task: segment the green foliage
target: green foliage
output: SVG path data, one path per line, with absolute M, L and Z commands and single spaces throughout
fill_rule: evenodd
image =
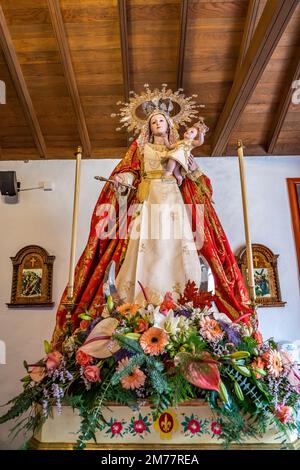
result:
M 134 392 L 130 390 L 127 390 L 122 388 L 117 385 L 118 386 L 112 386 L 108 388 L 106 396 L 107 401 L 112 401 L 122 405 L 128 405 L 126 406 L 134 405 L 136 402 L 136 396 Z
M 101 381 L 87 383 L 84 367 L 76 363 L 75 356 L 76 350 L 86 340 L 86 332 L 79 329 L 73 337 L 75 348 L 69 355 L 66 351 L 56 373 L 48 373 L 39 384 L 34 384 L 29 374 L 29 365 L 24 361 L 27 374 L 22 380 L 24 391 L 8 403 L 11 407 L 0 419 L 1 424 L 16 417 L 17 421 L 11 432 L 16 436 L 21 430 L 32 431 L 38 429 L 45 419 L 41 407 L 32 406 L 43 403 L 51 411 L 58 398 L 59 389 L 64 393 L 63 404 L 68 405 L 79 411 L 81 421 L 76 448 L 84 449 L 87 441 L 96 439 L 97 431 L 102 430 L 106 424 L 103 412 L 110 401 L 135 408 L 139 406 L 140 400 L 149 400 L 154 420 L 167 409 L 189 400 L 204 398 L 209 405 L 216 420 L 222 425 L 222 434 L 218 437 L 228 447 L 232 441 L 241 442 L 246 438 L 260 435 L 265 432 L 270 425 L 278 428 L 278 437 L 285 444 L 287 431 L 296 429 L 296 423 L 281 423 L 274 412 L 273 379 L 267 370 L 253 370 L 250 363 L 266 349 L 260 347 L 252 337 L 243 337 L 237 348 L 232 344 L 228 346 L 225 339 L 213 344 L 208 340 L 204 340 L 199 329 L 200 314 L 198 310 L 194 316 L 179 323 L 177 335 L 169 334 L 167 344 L 163 354 L 156 356 L 146 355 L 139 342 L 139 334 L 134 332 L 139 313 L 132 319 L 122 319 L 125 326 L 121 328 L 122 334 L 114 334 L 113 337 L 128 356 L 128 361 L 120 370 L 116 369 L 117 363 L 114 356 L 99 360 L 94 359 L 92 365 L 99 368 Z M 205 357 L 217 361 L 216 367 L 221 376 L 220 391 L 206 390 L 192 384 L 184 377 L 186 368 L 191 360 L 205 363 Z M 287 405 L 295 411 L 299 402 L 299 396 L 296 391 L 292 391 L 287 377 L 282 374 L 279 379 L 276 395 L 276 401 Z M 122 379 L 133 373 L 137 367 L 145 374 L 145 382 L 142 387 L 132 390 L 123 389 Z M 91 320 L 87 310 L 80 315 L 80 319 Z M 50 343 L 44 342 L 46 354 L 51 351 Z M 276 348 L 275 343 L 270 339 L 269 347 Z M 45 367 L 44 359 L 35 364 Z M 262 377 L 257 379 L 259 372 Z
M 169 395 L 160 395 L 156 394 L 158 395 L 152 395 L 150 398 L 153 420 L 157 420 L 161 413 L 162 413 L 169 408 L 172 404 Z
M 188 338 L 187 339 L 186 344 L 187 342 L 191 349 L 191 350 L 197 353 L 204 351 L 206 348 L 207 350 L 207 344 L 199 335 L 196 331 L 192 330 L 192 331 Z
M 114 337 L 123 348 L 131 352 L 139 354 L 138 353 L 144 354 L 143 351 L 143 350 L 140 345 L 137 341 L 125 336 L 116 334 L 115 333 Z
M 251 354 L 254 354 L 255 350 L 257 347 L 257 343 L 255 339 L 249 336 L 245 336 L 241 338 L 243 339 L 239 345 L 238 349 L 242 351 L 247 351 Z
M 93 439 L 96 443 L 96 430 L 102 428 L 101 423 L 106 421 L 103 416 L 102 411 L 105 401 L 107 401 L 108 390 L 111 385 L 110 381 L 111 377 L 109 377 L 106 381 L 102 388 L 101 393 L 94 395 L 92 400 L 90 401 L 86 399 L 89 394 L 83 395 L 81 405 L 79 409 L 79 413 L 81 418 L 81 422 L 78 439 L 75 448 L 77 450 L 82 450 L 86 447 L 86 442 Z
M 36 387 L 27 387 L 21 394 L 9 401 L 6 405 L 12 405 L 6 413 L 0 417 L 0 424 L 4 423 L 10 420 L 12 420 L 18 417 L 27 411 L 36 401 L 40 394 Z
M 44 349 L 46 354 L 50 353 L 51 351 L 51 347 L 50 343 L 46 340 L 44 340 Z
M 120 370 L 116 372 L 115 373 L 112 377 L 111 381 L 112 385 L 117 385 L 115 384 L 119 383 L 122 378 L 131 374 L 134 368 L 140 367 L 146 360 L 146 358 L 145 354 L 136 354 L 136 355 L 130 358 L 127 365 L 126 365 Z
M 198 398 L 197 391 L 199 394 L 199 389 L 187 381 L 179 371 L 176 375 L 171 376 L 168 381 L 170 390 L 170 395 L 172 398 L 172 406 L 175 406 L 180 403 L 186 401 Z

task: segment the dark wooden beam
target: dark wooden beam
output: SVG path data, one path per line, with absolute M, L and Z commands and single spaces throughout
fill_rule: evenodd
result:
M 129 63 L 128 40 L 127 21 L 126 0 L 118 0 L 119 15 L 120 37 L 121 53 L 122 61 L 123 81 L 124 95 L 125 101 L 129 101 L 130 82 Z
M 182 0 L 181 3 L 180 27 L 179 48 L 178 48 L 177 71 L 177 80 L 176 78 L 177 89 L 183 87 L 183 82 L 184 62 L 185 52 L 186 36 L 188 17 L 188 0 Z
M 29 160 L 36 160 L 40 158 L 35 148 L 0 148 L 0 159 L 4 161 L 7 160 L 17 160 L 15 161 L 22 160 L 20 161 Z M 104 147 L 106 148 L 97 147 L 93 152 L 93 158 L 101 160 L 102 159 L 120 159 L 124 157 L 126 153 L 128 147 Z M 47 159 L 74 159 L 74 148 L 66 147 L 49 147 L 47 154 Z
M 9 30 L 7 25 L 2 7 L 0 5 L 0 42 L 7 66 L 9 70 L 15 88 L 23 109 L 25 117 L 29 125 L 36 146 L 40 157 L 44 159 L 47 155 L 46 145 L 44 139 L 38 120 L 24 77 L 21 67 L 19 63 Z
M 267 147 L 267 151 L 270 155 L 274 153 L 277 142 L 279 136 L 289 109 L 289 107 L 292 102 L 292 96 L 295 90 L 292 86 L 293 82 L 300 79 L 300 59 L 298 58 L 294 63 L 289 77 L 287 86 L 284 92 L 283 92 L 281 101 L 278 110 L 277 114 L 274 120 L 274 126 L 270 133 L 269 141 Z
M 256 87 L 257 84 L 267 65 L 270 58 L 298 4 L 298 0 L 272 0 L 267 3 L 265 7 L 245 57 L 244 62 L 234 82 L 219 119 L 215 131 L 212 152 L 212 156 L 221 155 L 226 147 L 230 135 Z
M 236 73 L 238 72 L 243 63 L 250 44 L 254 35 L 255 30 L 257 25 L 260 10 L 261 0 L 250 0 L 248 7 L 247 15 L 244 28 L 243 36 L 239 53 L 239 56 L 237 64 L 237 68 Z
M 90 157 L 92 152 L 91 145 L 85 117 L 76 81 L 75 74 L 72 62 L 66 33 L 59 0 L 47 0 L 52 24 L 56 38 L 66 81 L 71 98 L 77 121 L 77 125 L 83 152 L 86 157 Z M 76 147 L 76 143 L 74 141 L 74 147 Z

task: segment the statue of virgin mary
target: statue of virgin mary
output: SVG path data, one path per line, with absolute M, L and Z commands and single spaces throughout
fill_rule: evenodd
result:
M 146 90 L 139 95 L 133 93 L 128 104 L 124 102 L 120 112 L 120 121 L 127 130 L 137 134 L 124 157 L 114 170 L 112 174 L 102 190 L 93 213 L 88 241 L 75 269 L 74 292 L 74 309 L 72 313 L 72 329 L 76 330 L 81 320 L 77 317 L 87 309 L 92 316 L 101 315 L 105 301 L 103 291 L 105 274 L 111 262 L 115 262 L 116 284 L 119 294 L 125 302 L 142 304 L 146 299 L 154 304 L 162 301 L 167 291 L 180 296 L 188 282 L 199 288 L 201 284 L 201 260 L 206 260 L 213 274 L 215 287 L 214 299 L 219 312 L 226 314 L 232 321 L 252 312 L 247 290 L 226 236 L 212 204 L 212 188 L 208 177 L 204 175 L 194 162 L 179 187 L 174 175 L 165 174 L 169 151 L 179 140 L 178 128 L 197 119 L 198 109 L 191 97 L 185 97 L 181 89 L 174 93 L 164 85 L 161 90 L 152 90 L 145 84 Z M 65 336 L 67 291 L 66 287 L 59 306 L 52 342 L 58 348 Z

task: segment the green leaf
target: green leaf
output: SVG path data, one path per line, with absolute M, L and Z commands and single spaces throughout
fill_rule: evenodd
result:
M 235 359 L 242 359 L 246 358 L 250 356 L 250 353 L 247 351 L 237 351 L 229 355 L 230 358 Z
M 44 340 L 44 349 L 46 354 L 50 353 L 51 351 L 51 347 L 50 343 L 46 340 Z
M 138 340 L 140 338 L 141 334 L 132 332 L 128 333 L 125 334 L 126 337 L 131 339 L 134 340 Z
M 255 368 L 254 371 L 259 374 L 263 376 L 266 376 L 267 374 L 267 372 L 263 369 L 259 368 Z
M 83 314 L 78 315 L 79 318 L 83 320 L 88 320 L 88 321 L 92 320 L 92 317 L 88 315 L 83 313 Z
M 107 299 L 107 307 L 110 314 L 113 311 L 114 305 L 113 299 L 111 295 L 109 295 Z
M 25 383 L 29 383 L 31 380 L 31 379 L 30 375 L 26 375 L 26 376 L 21 379 L 20 378 L 21 382 Z
M 243 401 L 244 399 L 244 395 L 240 386 L 236 380 L 234 383 L 234 387 L 235 393 L 237 397 L 240 401 Z
M 250 377 L 251 376 L 251 372 L 248 367 L 244 366 L 239 366 L 235 364 L 232 364 L 232 365 L 234 368 L 235 369 L 241 374 L 247 377 Z
M 220 381 L 219 388 L 219 392 L 221 400 L 225 403 L 229 403 L 229 397 L 227 389 L 223 381 Z

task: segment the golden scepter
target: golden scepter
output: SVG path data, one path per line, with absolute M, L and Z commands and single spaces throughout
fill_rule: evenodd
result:
M 113 183 L 115 183 L 115 180 L 107 178 L 100 176 L 94 176 L 94 179 L 101 181 Z M 135 189 L 136 188 L 132 185 L 126 183 L 120 182 L 118 183 L 122 186 L 124 186 L 131 189 Z
M 238 140 L 237 145 L 237 150 L 239 161 L 240 178 L 241 186 L 242 200 L 244 220 L 244 224 L 246 244 L 247 266 L 247 281 L 251 303 L 253 308 L 255 308 L 255 302 L 256 298 L 255 289 L 254 275 L 253 262 L 252 247 L 251 242 L 249 225 L 248 216 L 247 197 L 244 164 L 244 157 L 243 146 L 242 141 Z

